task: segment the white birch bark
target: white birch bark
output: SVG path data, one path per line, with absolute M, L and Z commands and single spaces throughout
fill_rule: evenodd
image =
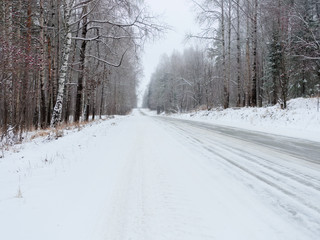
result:
M 51 127 L 56 127 L 61 121 L 63 107 L 64 91 L 68 66 L 68 61 L 70 53 L 72 40 L 72 35 L 70 27 L 70 22 L 72 6 L 74 1 L 72 0 L 64 0 L 63 4 L 64 10 L 64 18 L 65 22 L 64 25 L 66 33 L 63 46 L 63 55 L 62 59 L 60 73 L 59 72 L 58 88 L 57 99 L 54 108 L 51 120 Z

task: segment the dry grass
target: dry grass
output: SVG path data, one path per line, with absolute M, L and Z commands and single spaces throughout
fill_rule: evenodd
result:
M 32 133 L 32 137 L 31 135 L 30 140 L 34 140 L 34 139 L 42 137 L 45 137 L 49 139 L 53 138 L 56 139 L 63 137 L 65 129 L 66 130 L 72 130 L 76 129 L 79 131 L 92 122 L 86 122 L 76 123 L 72 122 L 74 123 L 62 123 L 58 126 L 55 128 L 48 128 L 40 130 L 32 129 L 30 129 L 30 132 Z
M 62 123 L 55 128 L 48 128 L 39 130 L 34 126 L 27 129 L 22 132 L 19 131 L 15 136 L 16 138 L 13 144 L 9 144 L 1 139 L 4 137 L 2 128 L 0 128 L 0 158 L 4 158 L 6 150 L 7 151 L 19 152 L 21 148 L 15 148 L 16 145 L 25 142 L 31 141 L 38 138 L 43 138 L 49 140 L 57 139 L 64 136 L 65 130 L 76 130 L 81 131 L 84 127 L 89 126 L 96 122 L 108 120 L 114 118 L 112 115 L 102 119 L 97 118 L 93 121 L 77 123 L 71 122 L 73 123 Z
M 200 111 L 208 110 L 208 109 L 207 105 L 202 105 L 198 107 L 196 107 L 198 108 L 195 110 Z
M 30 137 L 31 140 L 41 137 L 46 137 L 50 135 L 50 130 L 39 130 Z
M 55 128 L 49 128 L 38 130 L 34 127 L 31 128 L 25 131 L 24 131 L 23 135 L 20 136 L 21 133 L 19 131 L 17 138 L 20 139 L 13 144 L 15 145 L 23 142 L 30 141 L 31 141 L 38 138 L 43 138 L 48 140 L 57 139 L 64 136 L 65 130 L 76 130 L 81 131 L 84 127 L 89 126 L 96 122 L 101 121 L 102 121 L 113 118 L 112 116 L 111 116 L 106 119 L 97 119 L 93 121 L 76 123 L 72 122 L 73 123 L 61 123 L 60 125 Z M 13 145 L 9 145 L 5 143 L 0 141 L 0 159 L 4 157 L 4 153 L 10 149 L 15 149 L 10 147 Z M 0 140 L 3 133 L 3 132 L 0 128 Z M 26 136 L 30 136 L 31 137 L 26 137 Z

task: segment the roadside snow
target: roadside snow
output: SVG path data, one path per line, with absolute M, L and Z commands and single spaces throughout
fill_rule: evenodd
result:
M 199 121 L 216 124 L 228 126 L 269 133 L 311 140 L 316 141 L 320 141 L 320 112 L 317 112 L 317 98 L 297 98 L 289 101 L 287 109 L 283 110 L 278 105 L 270 107 L 256 108 L 248 108 L 217 110 L 217 109 L 209 111 L 195 111 L 188 113 L 168 115 L 171 117 L 182 119 L 194 120 Z
M 65 132 L 65 136 L 57 139 L 48 141 L 44 136 L 29 142 L 14 146 L 10 152 L 6 152 L 4 158 L 0 158 L 0 239 L 14 240 L 29 239 L 36 240 L 44 239 L 48 240 L 73 239 L 86 239 L 89 230 L 93 228 L 99 214 L 100 208 L 109 192 L 108 182 L 104 182 L 106 175 L 112 176 L 114 164 L 107 168 L 106 164 L 117 157 L 109 154 L 105 146 L 117 148 L 119 146 L 114 146 L 110 138 L 117 139 L 118 130 L 113 129 L 127 117 L 117 117 L 84 128 L 80 131 L 73 130 Z

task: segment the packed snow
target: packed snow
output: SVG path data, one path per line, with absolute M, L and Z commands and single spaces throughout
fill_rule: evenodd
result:
M 147 110 L 135 110 L 130 116 L 118 117 L 89 126 L 79 131 L 73 131 L 61 138 L 49 140 L 42 138 L 21 145 L 10 152 L 5 152 L 5 157 L 0 159 L 0 239 L 15 240 L 27 239 L 38 240 L 62 240 L 66 239 L 89 240 L 160 240 L 164 239 L 187 240 L 217 239 L 222 240 L 263 240 L 292 239 L 316 240 L 320 235 L 320 211 L 318 201 L 320 197 L 320 168 L 318 163 L 309 162 L 292 155 L 268 147 L 234 138 L 186 123 L 181 120 L 154 116 Z M 234 110 L 236 114 L 250 110 Z M 198 119 L 202 118 L 200 113 L 195 113 Z M 263 123 L 262 117 L 256 121 Z M 312 108 L 306 111 L 314 112 Z M 272 124 L 270 119 L 267 123 Z
M 219 109 L 195 111 L 188 113 L 169 115 L 172 117 L 183 119 L 195 120 L 200 121 L 217 124 L 236 127 L 245 129 L 277 134 L 313 140 L 320 141 L 320 113 L 318 110 L 318 98 L 299 98 L 288 101 L 287 109 L 282 110 L 279 104 L 274 106 L 259 108 L 241 108 L 237 109 L 233 108 L 225 109 Z

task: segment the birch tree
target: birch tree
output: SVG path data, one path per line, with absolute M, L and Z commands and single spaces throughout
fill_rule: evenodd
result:
M 64 96 L 64 90 L 66 81 L 66 77 L 68 68 L 68 62 L 71 49 L 72 38 L 71 25 L 71 14 L 72 8 L 74 4 L 74 0 L 63 0 L 63 5 L 62 3 L 63 8 L 64 18 L 64 31 L 65 31 L 62 50 L 63 51 L 60 71 L 58 83 L 57 99 L 54 108 L 51 120 L 51 127 L 56 127 L 60 122 L 62 117 L 62 113 Z

